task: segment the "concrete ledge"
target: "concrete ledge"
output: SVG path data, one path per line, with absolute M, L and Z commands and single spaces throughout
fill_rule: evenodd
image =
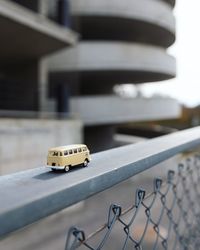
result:
M 70 73 L 75 73 L 79 72 L 83 82 L 94 84 L 107 84 L 126 83 L 130 82 L 132 83 L 156 81 L 168 79 L 175 77 L 176 73 L 176 66 L 175 59 L 167 54 L 165 50 L 159 47 L 135 43 L 113 42 L 81 42 L 77 46 L 60 52 L 55 54 L 49 58 L 49 63 L 50 71 L 58 77 L 62 77 L 64 79 Z
M 1 35 L 0 58 L 0 62 L 8 62 L 10 63 L 17 60 L 23 60 L 27 58 L 37 58 L 50 53 L 67 46 L 75 43 L 77 36 L 73 32 L 66 28 L 60 26 L 41 15 L 37 14 L 32 11 L 25 8 L 17 4 L 10 1 L 0 0 L 0 29 Z
M 181 107 L 176 100 L 169 98 L 122 98 L 115 96 L 90 96 L 86 97 L 78 97 L 71 99 L 71 109 L 74 113 L 78 113 L 84 124 L 88 126 L 96 125 L 100 125 L 122 123 L 133 121 L 136 122 L 140 121 L 159 120 L 179 117 L 181 113 Z
M 80 32 L 84 40 L 88 39 L 99 40 L 97 39 L 112 40 L 128 40 L 156 44 L 166 47 L 170 46 L 175 41 L 175 19 L 172 12 L 172 8 L 166 2 L 155 0 L 116 0 L 109 0 L 111 1 L 103 0 L 71 0 L 72 14 L 75 17 L 79 18 Z

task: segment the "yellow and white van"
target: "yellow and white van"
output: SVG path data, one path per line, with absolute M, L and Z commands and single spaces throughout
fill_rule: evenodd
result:
M 91 161 L 90 152 L 85 144 L 75 144 L 77 145 L 59 146 L 61 147 L 50 148 L 48 151 L 47 163 L 47 167 L 52 169 L 53 170 L 63 170 L 66 172 L 72 167 L 81 164 L 85 167 L 87 166 L 90 161 Z

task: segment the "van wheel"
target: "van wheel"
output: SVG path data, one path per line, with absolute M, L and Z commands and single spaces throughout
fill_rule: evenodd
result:
M 50 169 L 54 172 L 56 172 L 56 169 L 52 168 Z
M 69 171 L 69 166 L 65 166 L 64 171 L 67 172 Z
M 88 165 L 88 160 L 86 159 L 83 163 L 83 167 L 87 167 Z

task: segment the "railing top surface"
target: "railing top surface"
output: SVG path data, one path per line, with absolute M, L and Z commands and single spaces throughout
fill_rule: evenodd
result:
M 3 236 L 11 232 L 21 228 L 38 220 L 89 197 L 137 174 L 181 152 L 191 149 L 200 145 L 200 127 L 195 128 L 182 131 L 147 141 L 114 149 L 109 150 L 92 155 L 92 160 L 88 168 L 84 168 L 76 169 L 67 173 L 54 173 L 42 167 L 13 174 L 0 177 L 0 236 Z

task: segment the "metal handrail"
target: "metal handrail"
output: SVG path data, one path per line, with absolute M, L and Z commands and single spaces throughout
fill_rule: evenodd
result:
M 13 174 L 0 177 L 0 237 L 5 235 L 61 210 L 71 205 L 83 200 L 131 177 L 177 154 L 194 148 L 200 146 L 200 127 L 186 130 L 143 142 L 114 149 L 109 150 L 92 155 L 92 161 L 88 168 L 82 168 L 73 170 L 66 174 L 54 173 L 42 167 Z

